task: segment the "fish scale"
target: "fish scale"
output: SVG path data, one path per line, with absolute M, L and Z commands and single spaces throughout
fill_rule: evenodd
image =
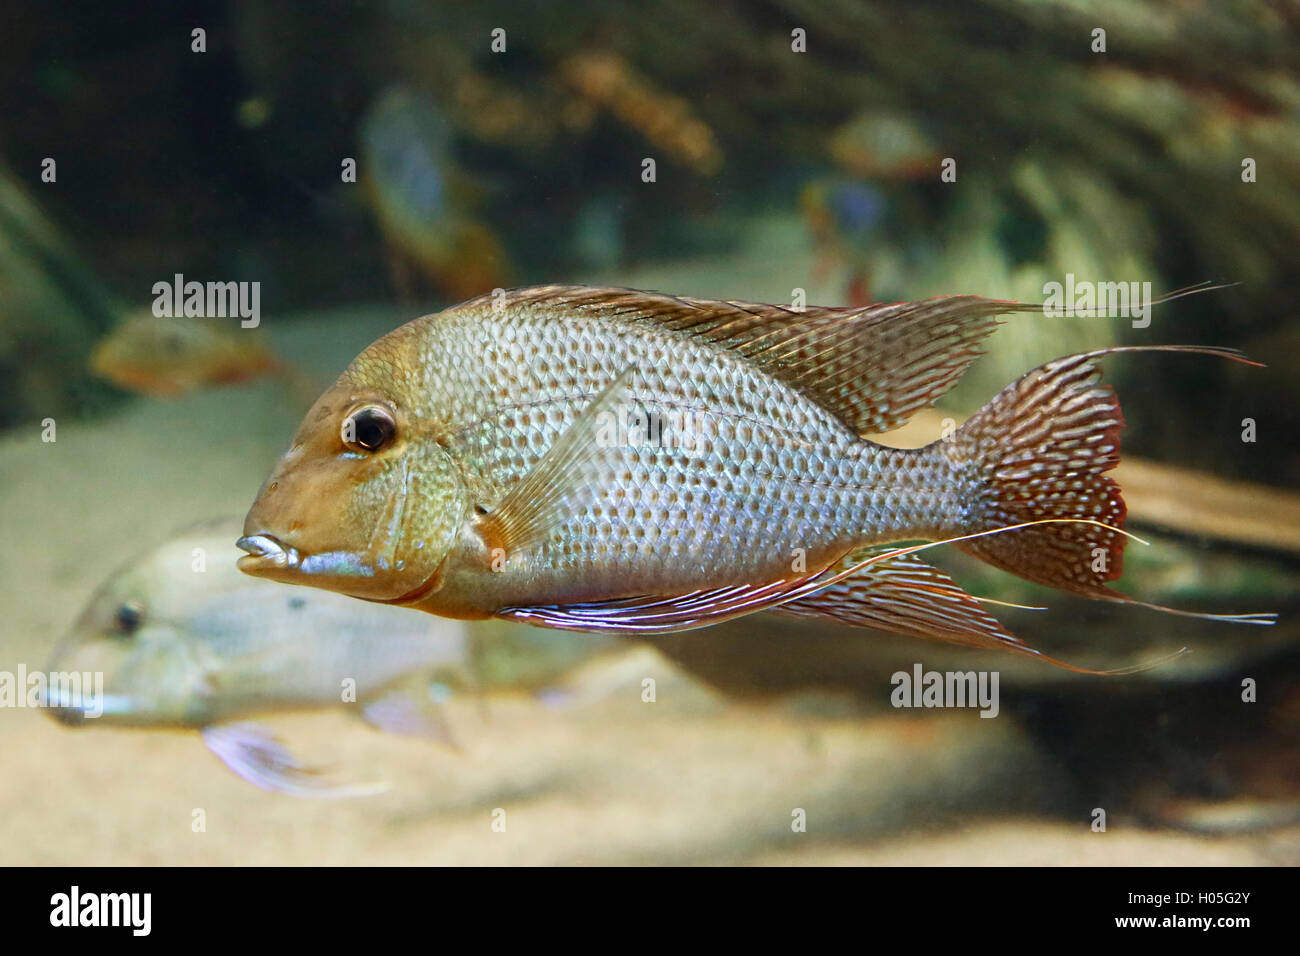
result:
M 705 455 L 641 448 L 620 462 L 627 469 L 594 500 L 576 505 L 566 520 L 532 551 L 508 555 L 504 586 L 514 571 L 532 587 L 541 576 L 566 598 L 692 588 L 704 577 L 720 586 L 790 574 L 797 548 L 811 566 L 825 566 L 856 545 L 924 535 L 943 527 L 960 497 L 942 460 L 863 442 L 816 401 L 722 347 L 629 314 L 604 323 L 599 316 L 557 316 L 552 309 L 495 309 L 487 300 L 405 326 L 401 333 L 418 343 L 420 388 L 437 419 L 430 426 L 456 457 L 467 484 L 489 510 L 513 484 L 527 475 L 605 386 L 626 369 L 636 370 L 627 402 L 674 414 L 687 413 L 710 447 Z M 708 493 L 704 500 L 687 502 L 687 496 Z

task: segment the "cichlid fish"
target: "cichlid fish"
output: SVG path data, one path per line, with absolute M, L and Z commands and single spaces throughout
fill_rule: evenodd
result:
M 91 717 L 69 701 L 51 700 L 53 716 L 72 726 L 103 725 L 199 730 L 207 746 L 241 777 L 265 789 L 300 795 L 343 796 L 375 792 L 375 785 L 334 784 L 303 765 L 269 733 L 246 718 L 291 710 L 350 707 L 379 728 L 444 741 L 449 737 L 437 709 L 396 686 L 408 676 L 436 677 L 441 669 L 455 677 L 466 657 L 466 627 L 458 622 L 432 620 L 337 595 L 249 579 L 236 570 L 231 542 L 240 525 L 235 518 L 195 527 L 129 564 L 104 583 L 52 654 L 49 670 L 103 673 L 102 716 Z
M 897 427 L 949 389 L 974 359 L 997 314 L 1042 307 L 963 295 L 855 309 L 790 307 L 688 298 L 618 289 L 548 286 L 489 296 L 408 323 L 369 346 L 315 403 L 246 517 L 239 567 L 251 574 L 457 618 L 502 617 L 555 628 L 649 634 L 694 628 L 763 610 L 865 625 L 906 634 L 1043 656 L 1009 632 L 946 574 L 920 560 L 921 546 L 878 548 L 915 540 L 948 543 L 1029 580 L 1093 598 L 1133 602 L 1107 585 L 1121 574 L 1125 507 L 1116 483 L 1104 474 L 1119 461 L 1120 410 L 1112 390 L 1097 385 L 1099 360 L 1120 347 L 1061 358 L 1027 373 L 947 438 L 918 449 L 888 448 L 865 438 Z M 1196 352 L 1246 361 L 1232 349 L 1160 345 L 1151 350 Z M 1266 622 L 1270 616 L 1238 615 L 1231 620 Z
M 190 317 L 160 317 L 145 309 L 133 313 L 96 345 L 90 360 L 91 369 L 100 377 L 124 389 L 156 397 L 175 397 L 205 386 L 241 383 L 258 377 L 287 371 L 287 366 L 272 353 L 261 337 L 225 319 Z

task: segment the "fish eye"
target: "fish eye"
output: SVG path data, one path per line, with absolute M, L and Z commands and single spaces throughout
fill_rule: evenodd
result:
M 379 405 L 366 405 L 352 412 L 345 418 L 342 428 L 342 440 L 347 447 L 355 451 L 375 452 L 391 442 L 396 433 L 396 423 L 389 409 Z
M 113 622 L 116 632 L 121 636 L 131 636 L 138 630 L 142 622 L 144 608 L 138 601 L 126 601 L 115 610 Z

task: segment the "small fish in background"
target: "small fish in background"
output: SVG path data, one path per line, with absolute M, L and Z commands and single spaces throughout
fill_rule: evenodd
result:
M 838 166 L 847 173 L 858 178 L 891 181 L 911 181 L 932 177 L 937 180 L 940 172 L 941 154 L 919 123 L 908 114 L 889 110 L 867 110 L 855 116 L 832 134 L 829 145 L 830 154 Z
M 869 110 L 856 115 L 831 135 L 827 152 L 840 173 L 809 182 L 800 195 L 800 206 L 818 255 L 817 271 L 823 273 L 836 266 L 848 268 L 845 302 L 852 307 L 865 307 L 873 302 L 872 275 L 884 250 L 898 256 L 900 246 L 906 248 L 907 223 L 924 221 L 924 213 L 916 206 L 915 187 L 924 180 L 939 181 L 941 155 L 916 119 L 905 113 L 887 110 Z
M 272 352 L 261 334 L 241 327 L 236 319 L 155 316 L 149 308 L 131 313 L 96 346 L 89 361 L 94 374 L 124 389 L 153 397 L 176 397 L 202 387 L 239 384 L 264 376 L 298 374 Z
M 1110 471 L 1119 461 L 1120 410 L 1113 390 L 1098 386 L 1101 359 L 1122 352 L 1183 352 L 1247 361 L 1233 350 L 1193 345 L 1110 348 L 1056 359 L 1020 377 L 948 437 L 916 449 L 887 448 L 866 438 L 894 430 L 950 389 L 977 356 L 999 313 L 1040 312 L 1043 306 L 961 295 L 848 310 L 698 299 L 622 289 L 546 285 L 478 299 L 408 323 L 369 346 L 316 402 L 260 491 L 245 520 L 240 568 L 250 574 L 462 619 L 499 617 L 550 628 L 645 635 L 692 629 L 765 610 L 986 648 L 1004 648 L 1082 672 L 1025 644 L 946 574 L 917 555 L 923 548 L 946 543 L 1032 582 L 1090 598 L 1152 606 L 1109 587 L 1121 574 L 1126 507 Z M 1273 614 L 1221 616 L 1223 620 L 1267 625 Z M 881 547 L 920 539 L 929 545 Z
M 354 710 L 378 728 L 451 745 L 451 736 L 427 689 L 432 679 L 464 683 L 467 648 L 466 626 L 332 594 L 251 579 L 237 571 L 232 541 L 240 526 L 236 519 L 224 519 L 192 528 L 128 564 L 105 582 L 51 655 L 49 670 L 103 673 L 103 715 L 91 718 L 69 701 L 50 701 L 52 715 L 69 726 L 117 726 L 198 731 L 209 748 L 240 776 L 263 789 L 300 796 L 361 796 L 381 791 L 383 785 L 338 783 L 302 763 L 267 730 L 247 719 L 291 711 L 339 708 Z
M 505 284 L 510 268 L 505 251 L 493 232 L 473 215 L 476 193 L 482 193 L 455 165 L 451 154 L 452 126 L 431 101 L 409 88 L 393 87 L 383 93 L 364 116 L 361 126 L 361 172 L 368 200 L 390 252 L 390 269 L 400 298 L 414 299 L 424 279 L 441 294 L 456 299 L 484 293 Z
M 850 271 L 846 294 L 847 305 L 864 308 L 871 303 L 870 263 L 876 244 L 883 238 L 887 199 L 880 190 L 868 184 L 838 177 L 810 181 L 801 191 L 800 207 L 817 252 L 814 276 L 820 279 L 836 265 L 847 265 Z

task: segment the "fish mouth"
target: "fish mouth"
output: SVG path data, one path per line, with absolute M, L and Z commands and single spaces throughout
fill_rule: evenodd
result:
M 46 710 L 48 714 L 60 724 L 70 727 L 81 727 L 87 722 L 86 711 L 79 707 L 72 707 L 52 705 Z
M 64 689 L 56 691 L 52 689 L 46 693 L 42 702 L 50 716 L 65 726 L 78 727 L 103 716 L 120 717 L 134 713 L 139 708 L 130 698 L 117 694 L 98 694 L 83 696 L 71 694 Z
M 287 545 L 271 535 L 261 533 L 242 537 L 236 542 L 236 546 L 247 553 L 238 559 L 237 566 L 241 571 L 252 574 L 274 570 L 296 569 L 300 566 L 301 558 L 297 549 Z

